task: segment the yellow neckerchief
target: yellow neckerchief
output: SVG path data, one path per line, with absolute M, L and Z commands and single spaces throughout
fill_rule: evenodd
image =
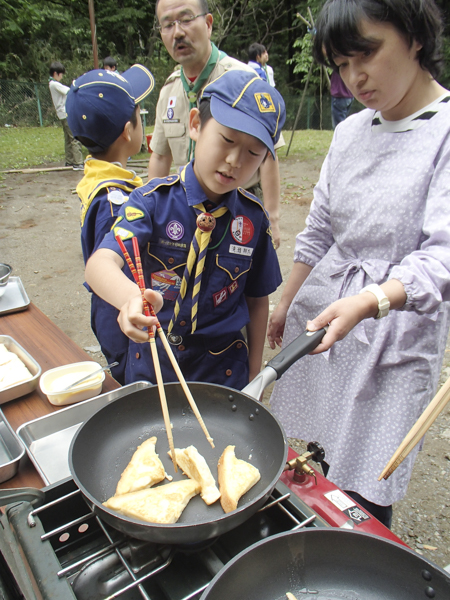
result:
M 143 185 L 142 179 L 136 175 L 134 171 L 128 170 L 116 164 L 96 159 L 89 155 L 85 162 L 84 171 L 85 175 L 77 187 L 76 190 L 82 204 L 81 211 L 81 226 L 83 226 L 86 214 L 92 201 L 101 189 L 109 187 L 116 187 L 131 193 L 134 189 Z
M 178 296 L 174 306 L 174 312 L 168 327 L 168 332 L 171 332 L 176 322 L 181 306 L 186 294 L 189 280 L 195 267 L 195 277 L 193 286 L 192 297 L 191 316 L 192 326 L 191 333 L 194 333 L 197 327 L 198 303 L 202 277 L 208 247 L 211 237 L 213 229 L 205 231 L 201 229 L 197 226 L 190 248 Z M 228 210 L 228 206 L 217 207 L 207 213 L 203 203 L 199 203 L 191 207 L 199 217 L 203 214 L 212 214 L 215 219 L 225 214 Z M 180 173 L 181 181 L 185 181 L 185 176 L 186 166 Z

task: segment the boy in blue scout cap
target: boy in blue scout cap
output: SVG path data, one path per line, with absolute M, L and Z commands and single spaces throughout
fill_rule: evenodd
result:
M 86 159 L 84 169 L 85 175 L 76 188 L 81 202 L 81 242 L 85 264 L 112 226 L 122 205 L 128 200 L 129 194 L 144 183 L 134 172 L 126 168 L 128 158 L 140 151 L 142 137 L 142 128 L 139 104 L 154 88 L 153 75 L 143 65 L 134 65 L 123 74 L 101 69 L 95 69 L 83 75 L 73 82 L 67 97 L 66 107 L 69 125 L 73 134 L 91 153 Z M 91 301 L 91 325 L 108 363 L 119 362 L 111 371 L 116 380 L 123 384 L 126 356 L 128 349 L 128 339 L 122 332 L 117 322 L 118 313 L 116 309 L 93 293 Z
M 170 341 L 185 379 L 217 383 L 241 389 L 260 371 L 269 306 L 268 297 L 282 281 L 267 214 L 257 198 L 241 188 L 258 168 L 269 152 L 273 155 L 285 118 L 284 101 L 279 93 L 255 74 L 237 70 L 227 72 L 204 88 L 199 108 L 192 108 L 190 115 L 190 136 L 196 144 L 195 158 L 176 175 L 154 179 L 131 194 L 128 202 L 120 211 L 116 224 L 87 264 L 86 279 L 96 293 L 120 310 L 119 323 L 130 339 L 125 379 L 127 383 L 142 379 L 156 383 L 149 347 L 146 326 L 153 326 L 156 319 L 143 316 L 140 289 L 123 274 L 124 258 L 114 237 L 119 234 L 133 257 L 131 238 L 136 235 L 140 248 L 147 290 L 146 297 L 158 310 L 161 304 L 159 293 L 165 298 L 158 318 Z M 169 360 L 158 339 L 164 381 L 178 381 Z M 245 325 L 247 330 L 247 341 L 240 332 Z

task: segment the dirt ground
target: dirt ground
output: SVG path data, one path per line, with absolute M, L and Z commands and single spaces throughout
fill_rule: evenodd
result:
M 69 336 L 95 359 L 105 364 L 97 342 L 90 328 L 90 298 L 83 285 L 84 269 L 79 236 L 79 201 L 74 190 L 83 173 L 69 171 L 25 174 L 8 174 L 0 184 L 0 261 L 13 265 L 13 274 L 20 277 L 31 300 Z M 439 417 L 428 433 L 423 450 L 417 460 L 407 496 L 394 507 L 393 531 L 411 547 L 444 568 L 450 562 L 450 405 Z M 282 186 L 281 223 L 282 243 L 278 253 L 285 281 L 291 268 L 295 236 L 303 227 L 312 197 L 312 189 L 318 178 L 321 161 L 304 161 L 282 158 L 280 162 Z M 450 376 L 450 347 L 448 347 L 441 377 L 441 384 Z M 275 308 L 281 293 L 282 287 L 271 298 L 271 307 Z M 266 362 L 277 353 L 267 346 L 264 357 Z M 302 445 L 299 441 L 290 440 L 295 449 Z

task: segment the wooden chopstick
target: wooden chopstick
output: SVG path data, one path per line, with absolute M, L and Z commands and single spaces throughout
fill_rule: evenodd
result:
M 387 480 L 390 476 L 422 438 L 446 405 L 450 399 L 450 377 L 442 387 L 413 426 L 391 458 L 377 480 L 383 479 Z
M 148 328 L 149 340 L 150 346 L 155 372 L 160 399 L 163 416 L 169 445 L 170 453 L 174 467 L 175 472 L 177 472 L 177 465 L 171 425 L 167 402 L 157 349 L 154 333 L 152 328 Z M 138 284 L 141 294 L 143 302 L 144 310 L 146 316 L 151 316 L 149 306 L 144 296 L 145 286 L 139 248 L 137 238 L 133 236 L 132 241 L 136 264 L 136 269 L 138 277 Z
M 191 393 L 165 334 L 158 320 L 156 328 L 159 335 L 184 392 L 189 403 L 206 437 L 212 448 L 215 448 L 213 439 L 210 435 L 194 399 Z M 116 236 L 116 240 L 120 247 L 123 254 L 136 282 L 140 287 L 145 309 L 146 304 L 149 309 L 152 317 L 157 318 L 152 305 L 143 297 L 143 292 L 139 280 L 139 275 L 135 268 L 127 250 L 120 236 Z M 137 243 L 137 239 L 133 236 L 133 250 L 136 242 L 137 248 L 139 253 L 139 248 Z M 145 290 L 145 283 L 142 276 L 142 281 Z M 140 261 L 140 253 L 139 255 L 139 263 Z

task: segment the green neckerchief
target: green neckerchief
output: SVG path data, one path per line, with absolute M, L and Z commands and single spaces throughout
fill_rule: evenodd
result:
M 202 90 L 210 75 L 219 60 L 225 57 L 227 55 L 223 51 L 219 51 L 215 44 L 211 42 L 212 51 L 209 59 L 199 76 L 196 79 L 194 83 L 189 82 L 185 77 L 183 68 L 181 65 L 181 80 L 185 91 L 189 101 L 189 111 L 193 108 L 197 107 L 197 100 L 199 92 Z M 188 161 L 190 161 L 195 149 L 195 144 L 191 139 L 189 142 Z

